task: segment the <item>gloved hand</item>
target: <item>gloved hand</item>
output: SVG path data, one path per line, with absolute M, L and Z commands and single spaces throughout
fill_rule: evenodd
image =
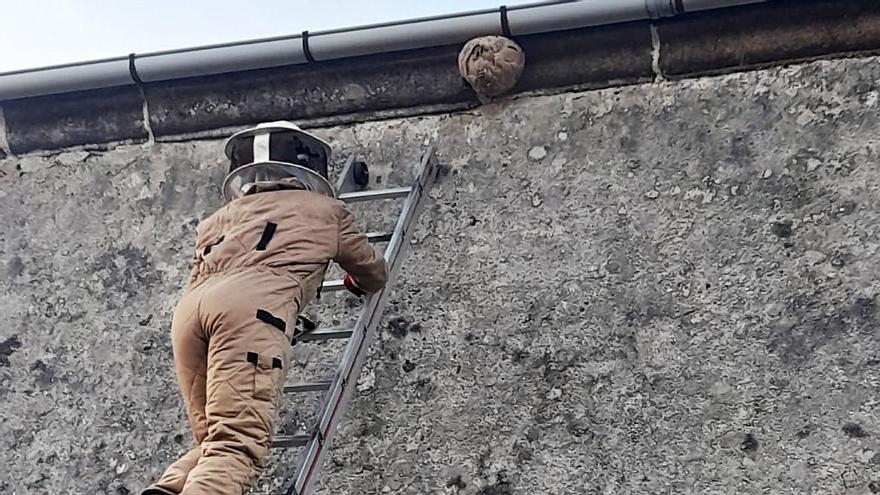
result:
M 365 296 L 366 292 L 361 289 L 350 275 L 346 273 L 343 279 L 343 283 L 346 289 L 353 294 L 360 297 Z

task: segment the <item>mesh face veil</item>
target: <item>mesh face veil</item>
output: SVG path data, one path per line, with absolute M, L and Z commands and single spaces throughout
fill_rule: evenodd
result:
M 276 188 L 293 187 L 305 189 L 336 198 L 336 192 L 327 180 L 331 149 L 328 143 L 289 122 L 272 122 L 260 124 L 253 128 L 236 133 L 227 140 L 225 146 L 225 153 L 229 161 L 229 170 L 223 184 L 223 195 L 227 202 L 265 188 Z

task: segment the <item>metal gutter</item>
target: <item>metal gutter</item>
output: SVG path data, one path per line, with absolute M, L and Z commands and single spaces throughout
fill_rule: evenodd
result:
M 40 68 L 0 73 L 0 101 L 52 94 L 139 84 L 143 83 L 316 62 L 374 54 L 462 43 L 476 36 L 492 34 L 515 36 L 674 16 L 690 12 L 765 2 L 771 0 L 582 0 L 578 1 L 546 2 L 416 19 L 295 35 L 197 47 Z

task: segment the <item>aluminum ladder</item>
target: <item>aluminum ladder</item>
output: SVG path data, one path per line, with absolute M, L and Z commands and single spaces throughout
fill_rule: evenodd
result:
M 305 330 L 296 339 L 297 344 L 334 339 L 349 339 L 333 380 L 292 383 L 284 386 L 284 393 L 326 392 L 318 414 L 318 418 L 310 433 L 276 436 L 272 448 L 306 447 L 298 468 L 296 478 L 286 491 L 286 495 L 311 495 L 324 457 L 334 436 L 335 430 L 351 399 L 368 350 L 375 337 L 375 331 L 381 317 L 396 274 L 402 264 L 404 253 L 424 201 L 439 172 L 433 148 L 429 148 L 421 158 L 418 176 L 411 187 L 376 190 L 355 191 L 358 182 L 363 182 L 359 166 L 351 157 L 346 164 L 336 186 L 340 200 L 349 203 L 406 198 L 393 231 L 368 233 L 367 238 L 373 243 L 388 242 L 384 255 L 388 265 L 389 277 L 385 289 L 367 296 L 355 326 L 348 328 L 317 328 L 307 323 Z M 322 285 L 322 292 L 345 290 L 342 280 L 325 280 Z

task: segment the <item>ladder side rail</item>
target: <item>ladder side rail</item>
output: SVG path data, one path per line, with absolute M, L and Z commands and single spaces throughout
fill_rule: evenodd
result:
M 436 162 L 433 158 L 433 150 L 429 149 L 421 168 L 422 172 L 412 188 L 412 192 L 405 202 L 389 243 L 386 249 L 384 256 L 389 263 L 389 282 L 380 294 L 384 296 L 390 289 L 397 272 L 402 264 L 403 252 L 411 233 L 411 227 L 418 217 L 420 208 L 424 203 L 423 198 L 426 186 L 430 187 L 436 177 Z M 368 301 L 368 311 L 364 311 L 364 315 L 371 315 L 365 325 L 361 326 L 359 320 L 357 329 L 362 331 L 358 333 L 366 334 L 368 329 L 375 327 L 381 318 L 384 307 L 384 298 L 376 298 L 376 302 Z M 352 369 L 350 365 L 354 360 L 347 354 L 340 369 L 341 376 L 348 376 Z M 369 307 L 371 303 L 376 305 L 379 309 Z M 347 362 L 349 366 L 345 366 Z
M 393 199 L 407 197 L 410 192 L 411 187 L 400 187 L 395 188 L 348 192 L 339 195 L 338 199 L 347 203 L 354 203 L 378 200 L 383 199 Z
M 375 327 L 381 317 L 385 297 L 390 290 L 395 276 L 400 267 L 402 259 L 401 255 L 411 232 L 410 227 L 417 216 L 419 207 L 422 203 L 423 191 L 428 179 L 433 180 L 435 166 L 432 157 L 432 150 L 430 150 L 422 164 L 422 173 L 412 188 L 413 192 L 407 199 L 404 205 L 393 234 L 385 253 L 385 258 L 389 264 L 389 282 L 383 290 L 374 295 L 374 300 L 368 301 L 367 306 L 360 317 L 368 319 L 362 326 L 359 318 L 355 332 L 364 337 L 372 327 Z M 352 370 L 352 366 L 355 356 L 354 351 L 359 345 L 350 345 L 343 360 L 339 373 L 344 377 L 349 375 Z M 324 421 L 322 419 L 322 426 L 326 426 Z
M 424 203 L 423 199 L 435 181 L 439 172 L 436 160 L 433 156 L 433 149 L 429 149 L 426 161 L 423 165 L 422 174 L 412 187 L 412 192 L 404 205 L 404 213 L 410 210 L 407 215 L 402 213 L 387 245 L 385 255 L 386 259 L 396 259 L 406 246 L 412 231 L 412 226 L 417 221 Z
M 421 174 L 411 189 L 386 250 L 385 257 L 389 264 L 389 283 L 380 291 L 370 296 L 358 321 L 345 352 L 339 371 L 334 379 L 321 413 L 321 417 L 312 436 L 294 483 L 287 492 L 287 495 L 306 495 L 311 493 L 322 461 L 332 439 L 334 430 L 341 417 L 339 413 L 343 411 L 352 397 L 356 382 L 361 370 L 370 345 L 375 336 L 375 329 L 381 318 L 387 297 L 391 290 L 391 286 L 403 259 L 402 253 L 411 232 L 411 226 L 418 217 L 424 197 L 439 173 L 432 147 L 423 156 L 421 166 Z

